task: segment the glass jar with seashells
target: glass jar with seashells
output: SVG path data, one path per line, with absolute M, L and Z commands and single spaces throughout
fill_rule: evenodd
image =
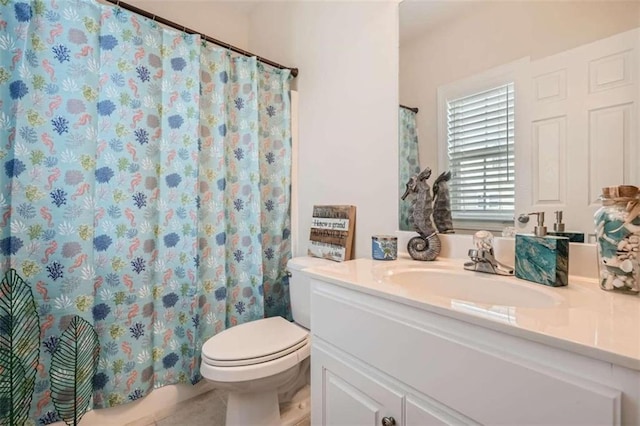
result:
M 603 205 L 597 211 L 594 216 L 598 249 L 600 280 L 600 286 L 603 290 L 614 291 L 630 294 L 638 294 L 640 290 L 640 192 L 638 187 L 626 185 L 611 187 L 605 187 L 600 198 Z

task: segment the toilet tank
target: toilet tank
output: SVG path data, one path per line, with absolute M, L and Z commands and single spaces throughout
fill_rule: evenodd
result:
M 336 263 L 330 260 L 306 256 L 296 257 L 289 260 L 287 264 L 287 268 L 290 274 L 289 283 L 289 287 L 292 317 L 296 323 L 310 330 L 310 306 L 311 290 L 310 277 L 302 271 L 307 268 L 325 266 Z

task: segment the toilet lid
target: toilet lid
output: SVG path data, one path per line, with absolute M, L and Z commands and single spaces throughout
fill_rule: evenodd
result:
M 232 366 L 249 365 L 283 356 L 305 345 L 308 338 L 308 331 L 280 317 L 272 317 L 239 325 L 223 331 L 209 339 L 204 344 L 202 350 L 202 358 L 207 364 Z

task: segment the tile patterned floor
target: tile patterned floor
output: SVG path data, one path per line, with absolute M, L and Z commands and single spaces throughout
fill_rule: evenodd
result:
M 179 405 L 175 412 L 171 415 L 155 422 L 152 426 L 225 426 L 226 400 L 226 393 L 215 390 L 186 401 Z
M 180 404 L 176 411 L 169 416 L 147 424 L 147 426 L 225 426 L 226 400 L 226 393 L 218 390 L 213 390 Z M 308 397 L 308 389 L 306 393 L 302 391 L 301 396 L 296 395 L 291 403 L 280 406 L 283 411 L 283 419 L 292 417 L 289 413 L 293 412 L 300 403 L 299 398 Z M 292 426 L 310 426 L 310 418 L 306 417 L 294 423 L 288 423 Z

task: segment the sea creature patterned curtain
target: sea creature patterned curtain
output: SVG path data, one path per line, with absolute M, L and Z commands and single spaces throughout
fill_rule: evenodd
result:
M 407 181 L 413 176 L 420 173 L 417 130 L 416 113 L 403 107 L 399 107 L 399 194 L 405 193 Z M 399 202 L 399 224 L 401 230 L 413 231 L 413 228 L 409 222 L 409 216 L 410 202 L 401 200 Z
M 89 0 L 30 0 L 0 3 L 0 40 L 0 264 L 3 272 L 12 267 L 32 286 L 40 319 L 41 351 L 30 416 L 40 425 L 59 420 L 51 401 L 48 370 L 60 336 L 75 314 L 91 322 L 99 337 L 100 353 L 97 373 L 93 379 L 93 408 L 108 407 L 140 398 L 156 387 L 179 382 L 198 382 L 201 343 L 224 328 L 270 315 L 290 316 L 285 266 L 290 254 L 290 127 L 289 72 L 263 65 L 254 58 L 236 57 L 227 51 L 124 10 Z

